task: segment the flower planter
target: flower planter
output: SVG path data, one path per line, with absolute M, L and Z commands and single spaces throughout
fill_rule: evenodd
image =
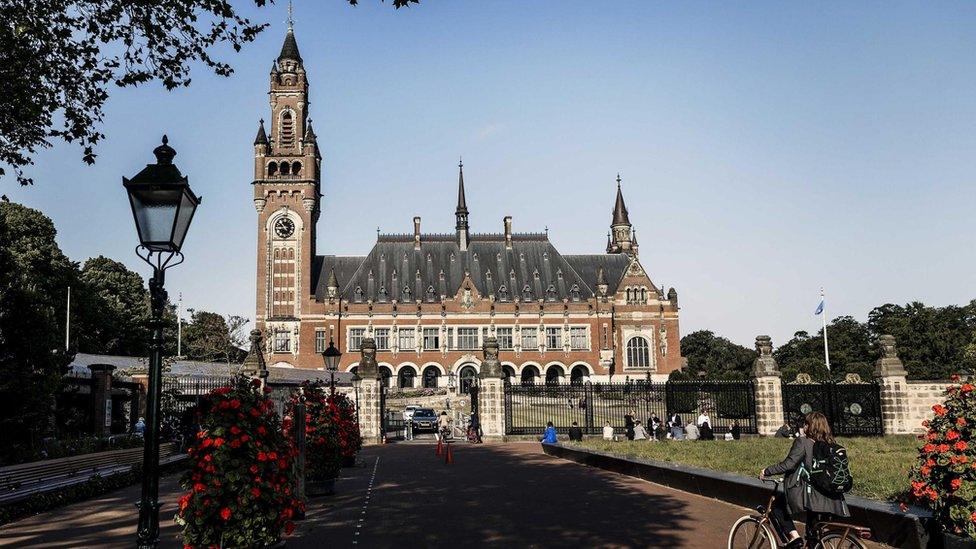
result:
M 356 456 L 344 456 L 342 460 L 342 467 L 346 468 L 355 467 L 356 465 Z
M 316 497 L 330 495 L 334 494 L 335 483 L 335 479 L 314 480 L 307 479 L 305 483 L 305 493 L 307 497 Z
M 976 549 L 976 540 L 971 538 L 958 536 L 947 532 L 942 532 L 942 549 Z

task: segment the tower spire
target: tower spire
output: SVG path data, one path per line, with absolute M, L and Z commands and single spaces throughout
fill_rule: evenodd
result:
M 458 199 L 456 211 L 456 221 L 457 241 L 461 251 L 467 251 L 469 240 L 468 211 L 466 203 L 463 174 L 463 160 L 459 158 L 459 162 Z
M 621 253 L 636 254 L 636 245 L 633 238 L 632 226 L 629 219 L 629 214 L 622 194 L 620 173 L 618 173 L 616 178 L 617 186 L 617 191 L 611 226 L 612 241 L 608 246 L 608 253 Z
M 287 18 L 288 31 L 292 33 L 294 24 L 293 26 L 294 21 L 293 16 L 293 5 L 291 0 L 289 0 L 288 7 L 288 20 Z

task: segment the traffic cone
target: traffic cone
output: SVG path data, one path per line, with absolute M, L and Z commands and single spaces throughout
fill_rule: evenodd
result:
M 452 447 L 451 443 L 447 444 L 445 460 L 445 464 L 453 464 L 454 461 L 453 458 L 452 450 L 451 445 Z
M 438 438 L 437 445 L 435 455 L 440 456 L 442 455 L 443 451 L 443 444 L 442 440 L 439 436 Z

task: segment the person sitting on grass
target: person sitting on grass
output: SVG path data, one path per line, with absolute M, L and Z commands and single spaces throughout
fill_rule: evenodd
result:
M 614 429 L 611 424 L 611 421 L 607 420 L 603 429 L 603 440 L 608 441 L 613 441 L 615 438 L 614 433 Z
M 577 422 L 573 421 L 568 433 L 570 441 L 577 442 L 582 442 L 582 431 Z
M 784 484 L 785 494 L 777 494 L 772 508 L 773 518 L 787 536 L 788 542 L 786 548 L 801 548 L 804 544 L 790 515 L 803 511 L 807 511 L 806 530 L 808 534 L 815 532 L 816 523 L 821 520 L 821 514 L 843 517 L 850 516 L 843 494 L 829 495 L 820 492 L 810 481 L 810 473 L 813 467 L 814 445 L 819 442 L 834 444 L 835 440 L 825 416 L 820 412 L 810 412 L 805 419 L 805 437 L 796 437 L 785 460 L 760 471 L 759 479 L 780 474 L 785 474 Z
M 705 421 L 700 427 L 700 440 L 705 440 L 710 441 L 715 439 L 713 431 L 708 421 Z
M 558 442 L 556 431 L 551 421 L 549 421 L 542 437 L 539 442 L 545 443 L 554 444 Z
M 641 421 L 637 420 L 634 427 L 634 440 L 648 440 L 648 434 Z
M 685 426 L 686 438 L 689 440 L 698 440 L 700 436 L 700 432 L 698 426 L 693 423 L 689 423 Z

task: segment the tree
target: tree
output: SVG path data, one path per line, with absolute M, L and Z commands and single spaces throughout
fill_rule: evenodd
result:
M 186 325 L 183 332 L 184 342 L 184 351 L 187 357 L 192 359 L 213 362 L 222 361 L 228 363 L 237 363 L 242 362 L 247 353 L 242 348 L 247 340 L 243 330 L 249 320 L 240 316 L 232 315 L 225 317 L 214 312 L 188 310 L 191 314 L 191 322 Z
M 840 381 L 849 373 L 857 373 L 862 379 L 867 380 L 871 378 L 874 362 L 877 357 L 877 352 L 872 345 L 874 338 L 866 325 L 849 316 L 843 316 L 833 319 L 827 328 L 831 367 L 829 373 L 824 360 L 823 337 L 823 329 L 813 336 L 804 331 L 796 332 L 793 338 L 775 350 L 774 355 L 786 380 L 792 381 L 798 373 L 806 373 L 815 379 L 820 380 L 832 378 Z
M 81 270 L 80 280 L 82 285 L 77 306 L 73 307 L 79 320 L 75 324 L 78 350 L 83 352 L 129 356 L 144 356 L 148 354 L 149 334 L 148 325 L 150 313 L 148 291 L 140 275 L 130 270 L 121 263 L 102 256 L 87 260 Z
M 712 331 L 700 330 L 689 334 L 683 337 L 680 343 L 682 356 L 687 359 L 689 375 L 696 376 L 699 371 L 705 371 L 708 379 L 747 379 L 757 356 L 755 351 L 734 343 L 726 338 L 717 336 Z
M 50 434 L 53 428 L 54 397 L 60 390 L 61 379 L 74 355 L 64 347 L 64 329 L 66 289 L 76 278 L 76 266 L 66 258 L 55 242 L 56 232 L 52 221 L 37 211 L 5 200 L 0 202 L 0 320 L 0 431 L 4 442 L 0 447 L 0 463 L 13 454 L 29 449 L 36 449 L 41 437 Z
M 888 304 L 875 308 L 868 314 L 868 327 L 873 335 L 890 334 L 896 338 L 899 355 L 905 365 L 911 379 L 944 379 L 955 372 L 976 370 L 976 354 L 966 352 L 975 341 L 973 335 L 976 331 L 976 299 L 964 306 L 929 307 L 919 302 L 913 302 L 903 306 Z
M 94 164 L 96 144 L 105 136 L 97 129 L 104 116 L 103 108 L 112 86 L 127 87 L 158 81 L 168 90 L 191 84 L 191 64 L 200 63 L 220 76 L 229 76 L 234 71 L 229 64 L 214 57 L 215 51 L 228 44 L 237 52 L 267 27 L 241 16 L 230 0 L 159 0 L 138 3 L 130 0 L 34 0 L 0 3 L 0 79 L 5 85 L 0 103 L 0 163 L 10 166 L 22 186 L 34 182 L 23 173 L 39 149 L 50 147 L 53 139 L 79 143 L 84 163 Z M 420 0 L 392 0 L 395 9 Z M 252 0 L 261 8 L 267 0 Z M 0 166 L 0 177 L 7 172 Z M 358 0 L 347 0 L 354 6 Z

